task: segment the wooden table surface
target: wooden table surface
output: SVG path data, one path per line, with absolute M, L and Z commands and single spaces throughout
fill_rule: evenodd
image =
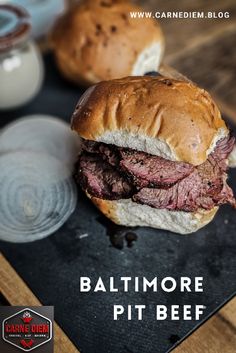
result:
M 209 91 L 217 101 L 221 109 L 225 113 L 236 122 L 236 37 L 236 0 L 197 0 L 193 1 L 185 0 L 145 0 L 134 1 L 142 6 L 148 11 L 213 11 L 229 11 L 231 16 L 227 19 L 162 19 L 159 21 L 163 29 L 166 40 L 166 49 L 164 59 L 165 63 L 169 64 L 198 84 Z
M 236 0 L 217 1 L 213 0 L 200 0 L 196 1 L 182 0 L 145 0 L 136 0 L 135 2 L 144 6 L 146 10 L 159 11 L 230 11 L 230 19 L 220 19 L 216 20 L 204 19 L 164 19 L 160 21 L 166 38 L 166 51 L 164 61 L 210 92 L 214 97 L 223 113 L 236 122 L 236 5 Z M 217 313 L 177 347 L 173 352 L 178 353 L 236 353 L 236 298 L 234 298 Z M 40 305 L 39 301 L 5 259 L 0 254 L 0 292 L 10 305 Z M 56 323 L 55 330 L 55 353 L 77 353 L 79 352 Z

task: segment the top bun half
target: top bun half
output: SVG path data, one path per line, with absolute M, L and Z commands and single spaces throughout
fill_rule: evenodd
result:
M 197 165 L 202 164 L 214 149 L 218 141 L 228 135 L 229 132 L 219 110 L 209 94 L 192 83 L 181 81 L 160 76 L 156 77 L 143 76 L 141 77 L 131 77 L 101 82 L 89 88 L 81 98 L 72 117 L 72 127 L 82 138 L 142 151 L 175 161 L 182 161 Z

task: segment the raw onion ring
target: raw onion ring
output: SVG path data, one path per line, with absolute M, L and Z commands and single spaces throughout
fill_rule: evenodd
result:
M 77 197 L 77 189 L 71 176 L 70 169 L 54 157 L 46 154 L 34 152 L 19 151 L 15 152 L 6 153 L 0 156 L 0 188 L 1 192 L 0 203 L 0 239 L 5 241 L 16 242 L 28 242 L 37 240 L 45 237 L 53 233 L 65 223 L 76 207 Z
M 10 124 L 3 129 L 0 135 L 0 152 L 4 152 L 18 150 L 24 150 L 38 152 L 43 152 L 52 155 L 68 165 L 72 169 L 77 157 L 81 144 L 79 136 L 75 133 L 71 131 L 69 124 L 68 124 L 57 118 L 45 115 L 29 115 L 31 116 L 24 117 Z

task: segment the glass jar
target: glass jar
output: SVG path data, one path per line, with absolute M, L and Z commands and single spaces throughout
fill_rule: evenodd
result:
M 65 0 L 5 0 L 5 2 L 12 3 L 19 5 L 23 7 L 27 10 L 31 17 L 32 21 L 32 36 L 35 38 L 40 38 L 44 36 L 48 33 L 56 19 L 60 15 L 66 10 L 67 4 Z
M 28 14 L 23 8 L 13 5 L 0 5 L 0 109 L 13 109 L 26 103 L 30 100 L 37 94 L 41 87 L 43 79 L 43 64 L 41 55 L 33 41 L 29 39 L 31 29 L 30 18 Z

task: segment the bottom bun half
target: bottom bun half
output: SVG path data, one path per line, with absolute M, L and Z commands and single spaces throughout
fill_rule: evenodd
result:
M 196 212 L 170 211 L 165 209 L 156 209 L 146 205 L 142 205 L 134 202 L 130 199 L 124 199 L 112 201 L 97 198 L 92 196 L 87 193 L 87 195 L 101 212 L 107 217 L 115 223 L 120 225 L 132 227 L 139 226 L 145 226 L 154 228 L 167 230 L 181 234 L 187 234 L 195 232 L 209 223 L 214 217 L 219 207 L 215 207 L 209 211 L 200 209 Z

